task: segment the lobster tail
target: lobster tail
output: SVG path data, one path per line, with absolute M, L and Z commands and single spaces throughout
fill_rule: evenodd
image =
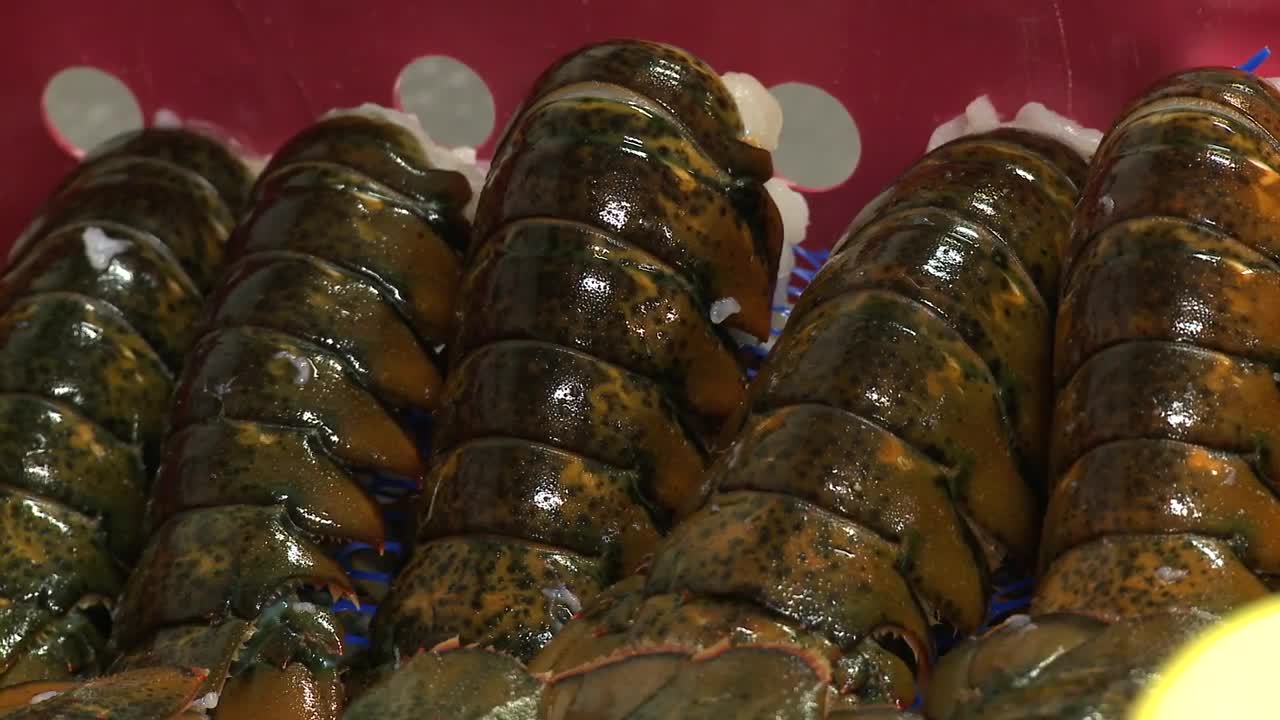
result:
M 115 598 L 146 537 L 139 523 L 158 458 L 169 400 L 211 279 L 220 270 L 225 242 L 247 192 L 251 177 L 242 162 L 212 140 L 180 130 L 148 130 L 120 137 L 95 151 L 61 185 L 14 245 L 10 267 L 0 279 L 0 532 L 6 550 L 0 576 L 0 685 L 61 680 L 101 670 L 104 636 L 111 624 L 105 606 Z
M 656 707 L 715 704 L 711 694 L 660 677 L 735 653 L 743 701 L 717 705 L 723 717 L 755 708 L 752 692 L 775 700 L 808 687 L 808 718 L 909 706 L 935 654 L 931 631 L 937 623 L 965 635 L 985 624 L 992 579 L 1007 570 L 1029 571 L 1034 560 L 1039 497 L 1043 496 L 1044 426 L 1049 410 L 1052 297 L 1060 252 L 1066 245 L 1082 160 L 1046 138 L 1004 130 L 959 140 L 938 149 L 910 168 L 857 224 L 806 290 L 731 426 L 737 439 L 710 470 L 710 502 L 680 522 L 658 549 L 645 581 L 605 596 L 534 661 L 530 670 L 551 672 L 546 717 L 623 717 Z M 781 688 L 772 678 L 782 657 L 806 666 L 805 680 Z
M 710 443 L 745 395 L 745 377 L 729 327 L 765 337 L 769 331 L 771 290 L 782 242 L 780 217 L 762 183 L 771 174 L 767 153 L 741 143 L 742 123 L 722 81 L 699 61 L 668 46 L 630 41 L 600 44 L 573 54 L 545 74 L 499 145 L 479 207 L 459 299 L 459 324 L 433 440 L 433 462 L 418 547 L 378 617 L 375 640 L 384 656 L 409 655 L 455 637 L 528 659 L 543 647 L 586 599 L 638 568 L 663 533 L 698 506 L 707 493 L 705 471 Z M 711 319 L 711 304 L 732 297 L 742 309 L 719 325 Z M 660 68 L 683 79 L 683 85 L 655 84 Z
M 1058 318 L 1052 488 L 1041 549 L 1042 576 L 1031 606 L 1032 618 L 1000 630 L 949 658 L 948 682 L 937 688 L 932 716 L 1022 718 L 1031 709 L 1058 717 L 1119 718 L 1170 652 L 1220 614 L 1268 593 L 1277 570 L 1275 549 L 1277 512 L 1274 431 L 1280 400 L 1275 373 L 1280 341 L 1268 301 L 1276 296 L 1280 255 L 1276 184 L 1280 166 L 1280 94 L 1253 76 L 1226 68 L 1183 72 L 1156 85 L 1123 114 L 1099 147 L 1078 213 Z M 997 668 L 984 660 L 998 646 L 1017 647 L 1017 659 Z M 958 685 L 977 699 L 957 709 L 949 699 Z
M 172 666 L 206 668 L 199 694 L 222 692 L 218 717 L 336 718 L 344 696 L 336 675 L 350 635 L 367 631 L 336 611 L 335 603 L 377 602 L 378 583 L 360 583 L 366 574 L 350 574 L 351 556 L 334 557 L 341 543 L 359 543 L 366 563 L 388 563 L 380 554 L 395 538 L 381 510 L 380 482 L 419 485 L 424 472 L 412 425 L 439 405 L 442 359 L 437 349 L 449 339 L 461 251 L 467 246 L 464 207 L 471 193 L 461 174 L 434 168 L 414 134 L 381 115 L 352 111 L 327 117 L 294 138 L 275 155 L 251 193 L 253 205 L 228 243 L 228 268 L 213 289 L 201 319 L 199 335 L 176 388 L 163 456 L 152 497 L 150 540 L 123 594 L 113 646 L 122 654 L 116 670 Z

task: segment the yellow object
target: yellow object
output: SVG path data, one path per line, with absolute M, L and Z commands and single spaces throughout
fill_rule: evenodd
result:
M 1280 597 L 1255 603 L 1231 615 L 1180 650 L 1162 670 L 1160 678 L 1141 695 L 1131 714 L 1131 720 L 1204 720 L 1208 718 L 1229 718 L 1236 720 L 1251 718 L 1280 718 L 1280 705 L 1278 701 L 1275 649 L 1280 646 Z

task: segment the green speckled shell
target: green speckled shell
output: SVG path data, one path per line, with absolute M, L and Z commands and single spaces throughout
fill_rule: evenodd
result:
M 174 378 L 164 363 L 113 307 L 87 297 L 60 293 L 48 293 L 19 300 L 0 316 L 0 391 L 36 394 L 75 406 L 124 443 L 142 446 L 145 459 L 154 460 L 158 454 Z
M 1165 99 L 1195 98 L 1237 110 L 1249 117 L 1272 137 L 1280 138 L 1280 92 L 1255 75 L 1234 68 L 1209 67 L 1187 70 L 1157 81 L 1120 114 L 1118 124 L 1147 106 Z
M 1102 630 L 1063 652 L 1060 645 L 1045 642 L 1040 646 L 1053 653 L 1044 662 L 1025 671 L 996 677 L 971 696 L 974 701 L 961 704 L 955 713 L 945 717 L 954 720 L 1125 720 L 1133 701 L 1160 670 L 1163 662 L 1184 642 L 1205 629 L 1215 618 L 1204 613 L 1163 613 L 1120 622 Z M 1023 642 L 1034 643 L 1036 630 L 1015 629 L 1011 632 L 1022 633 Z
M 660 106 L 686 126 L 702 147 L 729 171 L 765 181 L 772 176 L 772 163 L 768 153 L 739 141 L 743 126 L 736 104 L 714 70 L 701 60 L 681 49 L 665 44 L 632 40 L 614 40 L 583 48 L 563 57 L 538 78 L 526 101 L 526 109 L 549 94 L 591 84 L 615 85 L 639 94 Z M 520 116 L 512 126 L 518 129 Z
M 120 602 L 114 641 L 120 649 L 130 650 L 157 629 L 195 622 L 212 624 L 229 616 L 252 620 L 287 588 L 303 582 L 318 586 L 348 587 L 349 580 L 338 564 L 307 538 L 280 507 L 239 506 L 200 509 L 177 515 L 155 532 Z
M 253 630 L 251 622 L 231 617 L 211 629 L 203 626 L 183 626 L 159 629 L 152 633 L 144 644 L 119 657 L 113 665 L 113 672 L 123 672 L 158 667 L 174 667 L 191 666 L 207 669 L 209 674 L 196 693 L 197 697 L 209 692 L 217 692 L 221 685 L 220 680 L 226 676 L 244 644 L 248 642 Z
M 505 341 L 480 348 L 452 370 L 446 392 L 446 401 L 439 414 L 435 445 L 438 453 L 470 440 L 490 436 L 520 437 L 535 442 L 545 438 L 554 444 L 620 468 L 636 470 L 644 499 L 663 515 L 687 513 L 705 495 L 703 449 L 683 431 L 660 389 L 644 376 L 633 374 L 588 355 L 549 344 L 524 341 Z
M 641 567 L 671 524 L 701 504 L 710 489 L 704 476 L 714 441 L 745 399 L 745 374 L 729 329 L 768 336 L 771 297 L 782 241 L 780 217 L 762 183 L 770 174 L 768 154 L 740 142 L 741 121 L 721 80 L 702 63 L 668 46 L 622 41 L 584 48 L 543 75 L 499 144 L 477 214 L 458 299 L 458 327 L 433 440 L 433 462 L 416 550 L 380 613 L 379 650 L 409 652 L 456 636 L 530 657 L 569 619 L 546 600 L 562 583 L 581 600 Z M 710 318 L 712 304 L 731 297 L 742 307 L 717 326 Z M 486 577 L 474 567 L 496 569 Z
M 1280 317 L 1270 310 L 1280 304 L 1280 265 L 1227 236 L 1171 218 L 1140 218 L 1115 225 L 1099 234 L 1077 261 L 1076 280 L 1063 299 L 1059 314 L 1056 371 L 1059 384 L 1064 384 L 1077 372 L 1085 359 L 1108 347 L 1133 337 L 1187 343 L 1268 363 L 1280 362 Z
M 1121 155 L 1098 158 L 1076 224 L 1072 254 L 1078 255 L 1089 239 L 1108 226 L 1133 218 L 1164 216 L 1181 218 L 1234 237 L 1240 242 L 1273 260 L 1280 259 L 1280 171 L 1251 161 L 1247 156 L 1202 145 L 1188 145 L 1147 147 Z M 1138 179 L 1160 177 L 1161 184 L 1154 186 Z
M 30 394 L 0 394 L 0 437 L 7 438 L 0 446 L 0 468 L 6 485 L 59 502 L 89 517 L 100 517 L 110 550 L 122 562 L 130 562 L 140 549 L 144 529 L 137 523 L 145 506 L 148 480 L 137 448 L 126 443 L 69 405 Z
M 466 233 L 436 226 L 415 205 L 382 190 L 378 182 L 345 168 L 300 166 L 284 169 L 258 184 L 269 191 L 235 232 L 229 244 L 229 256 L 237 259 L 260 252 L 287 251 L 309 255 L 361 274 L 375 283 L 387 302 L 394 306 L 425 341 L 437 342 L 447 341 L 452 331 L 453 300 L 459 278 L 459 262 L 454 247 L 465 246 Z
M 412 440 L 375 396 L 355 382 L 345 363 L 337 355 L 279 331 L 240 326 L 206 335 L 192 351 L 182 383 L 176 395 L 171 422 L 176 430 L 198 421 L 222 418 L 265 423 L 315 431 L 334 457 L 355 467 L 374 468 L 410 477 L 421 473 L 420 459 Z
M 1096 154 L 1074 226 L 1056 335 L 1055 381 L 1059 389 L 1053 422 L 1052 483 L 1040 558 L 1041 572 L 1027 625 L 1000 630 L 957 651 L 940 669 L 937 689 L 927 704 L 931 715 L 944 720 L 1058 718 L 1121 719 L 1173 648 L 1214 619 L 1202 613 L 1226 613 L 1269 594 L 1277 567 L 1280 509 L 1274 486 L 1278 470 L 1274 438 L 1280 396 L 1274 371 L 1280 354 L 1280 328 L 1275 317 L 1280 233 L 1280 94 L 1251 74 L 1223 68 L 1189 70 L 1155 84 L 1121 114 Z M 1067 627 L 1087 619 L 1093 626 Z
M 1040 580 L 1031 608 L 1033 613 L 1077 612 L 1109 622 L 1171 610 L 1202 610 L 1220 614 L 1267 596 L 1268 588 L 1234 555 L 1230 541 L 1196 535 L 1168 534 L 1155 535 L 1115 534 L 1076 546 L 1060 555 Z
M 461 206 L 470 194 L 462 175 L 431 169 L 413 134 L 380 119 L 346 116 L 323 121 L 295 136 L 278 152 L 253 193 L 254 204 L 227 244 L 228 267 L 211 290 L 173 394 L 166 438 L 149 509 L 148 540 L 119 604 L 113 643 L 123 669 L 171 664 L 208 666 L 200 691 L 221 691 L 220 717 L 294 714 L 302 704 L 338 706 L 340 689 L 335 668 L 344 651 L 345 633 L 364 631 L 314 603 L 355 594 L 353 581 L 331 553 L 337 543 L 368 542 L 374 556 L 395 539 L 370 488 L 374 475 L 420 482 L 424 463 L 411 432 L 409 415 L 434 409 L 441 386 L 437 347 L 454 333 L 453 297 L 460 275 L 458 252 L 468 244 Z M 392 569 L 362 556 L 348 560 L 359 569 Z
M 0 619 L 0 631 L 17 630 L 25 641 L 15 652 L 5 649 L 3 666 L 5 684 L 10 686 L 30 682 L 65 681 L 100 667 L 108 657 L 106 637 L 85 613 L 71 612 L 59 616 L 43 610 L 37 610 L 25 619 L 29 621 L 25 628 L 7 624 L 7 619 Z
M 0 281 L 0 485 L 5 489 L 0 532 L 7 540 L 2 626 L 5 639 L 0 651 L 0 686 L 64 679 L 99 671 L 104 656 L 100 609 L 119 593 L 124 574 L 139 553 L 145 536 L 144 509 L 150 476 L 157 463 L 175 378 L 198 324 L 202 291 L 217 273 L 234 213 L 247 193 L 248 170 L 217 143 L 182 131 L 148 130 L 115 139 L 98 150 L 65 179 L 15 246 L 12 264 Z M 80 717 L 70 710 L 58 717 Z
M 947 144 L 939 148 L 898 178 L 877 214 L 881 215 L 910 208 L 936 208 L 981 226 L 1007 246 L 1033 281 L 1046 302 L 1052 304 L 1056 300 L 1061 256 L 1066 247 L 1073 216 L 1073 209 L 1079 190 L 1062 169 L 1030 148 L 1002 141 L 990 142 L 979 136 Z
M 582 226 L 533 221 L 511 225 L 481 248 L 461 289 L 460 332 L 451 350 L 456 358 L 485 344 L 504 339 L 542 340 L 585 352 L 661 382 L 691 422 L 717 427 L 745 398 L 745 381 L 730 344 L 707 323 L 708 303 L 679 273 L 645 252 Z M 666 342 L 653 342 L 655 335 Z
M 614 576 L 634 572 L 656 545 L 660 534 L 644 505 L 639 472 L 596 461 L 550 446 L 509 438 L 488 438 L 464 443 L 437 457 L 428 484 L 430 502 L 418 533 L 420 543 L 470 530 L 501 536 L 521 535 L 532 541 L 560 546 L 581 554 L 602 556 Z
M 1195 443 L 1213 448 L 1258 455 L 1258 466 L 1270 478 L 1280 477 L 1280 455 L 1273 435 L 1280 426 L 1280 394 L 1270 366 L 1186 344 L 1143 340 L 1112 346 L 1089 358 L 1059 394 L 1055 423 L 1059 433 L 1054 466 L 1061 472 L 1087 452 L 1105 443 L 1128 439 L 1159 438 Z
M 1057 142 L 1018 131 L 1004 130 L 951 143 L 906 172 L 885 203 L 858 227 L 806 290 L 741 409 L 725 427 L 733 442 L 709 471 L 714 494 L 700 510 L 680 521 L 658 548 L 644 581 L 620 584 L 566 628 L 530 666 L 555 672 L 543 706 L 569 708 L 592 717 L 645 717 L 614 711 L 604 699 L 630 709 L 715 707 L 725 716 L 751 715 L 752 705 L 733 691 L 775 698 L 809 687 L 757 653 L 744 653 L 734 691 L 691 689 L 669 673 L 695 678 L 697 663 L 758 644 L 826 672 L 814 706 L 792 697 L 787 711 L 819 717 L 898 717 L 915 696 L 916 674 L 928 675 L 932 624 L 940 621 L 962 635 L 974 631 L 986 620 L 990 575 L 1006 563 L 1029 570 L 1036 548 L 1038 496 L 1047 493 L 1047 428 L 1052 390 L 1050 351 L 1057 276 L 1085 163 Z
M 1052 390 L 1046 370 L 1050 366 L 1052 314 L 1014 253 L 986 228 L 932 208 L 895 213 L 870 224 L 822 269 L 798 302 L 794 314 L 799 315 L 840 295 L 866 289 L 886 289 L 911 300 L 944 319 L 982 359 L 1001 388 L 1000 402 L 1013 424 L 1016 442 L 1028 474 L 1042 473 L 1047 453 L 1048 409 Z
M 986 530 L 1014 557 L 1029 558 L 1036 543 L 1036 514 L 1034 489 L 1021 473 L 1012 451 L 1009 424 L 1001 411 L 997 385 L 984 362 L 958 334 L 929 310 L 896 294 L 873 290 L 842 295 L 792 322 L 751 390 L 751 409 L 762 412 L 792 404 L 818 401 L 861 416 L 885 428 L 952 470 L 949 482 L 954 500 L 975 523 Z
M 337 461 L 318 434 L 307 429 L 275 427 L 224 418 L 217 418 L 187 426 L 169 436 L 150 506 L 152 526 L 157 526 L 183 509 L 244 504 L 260 505 L 283 504 L 298 527 L 325 537 L 347 537 L 374 544 L 386 541 L 386 529 L 376 502 L 362 489 L 351 469 Z
M 135 167 L 84 176 L 56 197 L 14 246 L 19 258 L 40 243 L 41 236 L 56 227 L 72 224 L 88 226 L 100 223 L 120 224 L 150 234 L 171 251 L 199 289 L 205 292 L 213 283 L 224 253 L 224 241 L 230 230 L 231 215 L 216 194 L 189 178 L 167 171 L 142 173 L 141 169 L 154 167 L 144 163 Z
M 94 148 L 86 157 L 81 169 L 72 179 L 89 172 L 95 172 L 96 162 L 107 162 L 120 157 L 145 157 L 176 164 L 204 178 L 216 189 L 233 213 L 237 213 L 246 207 L 253 179 L 248 167 L 223 144 L 212 138 L 182 129 L 151 128 L 122 134 Z
M 293 137 L 272 155 L 271 161 L 261 174 L 265 179 L 289 167 L 316 163 L 342 166 L 382 183 L 418 202 L 452 214 L 455 223 L 461 207 L 469 200 L 471 193 L 465 178 L 458 173 L 435 170 L 427 160 L 424 149 L 410 131 L 394 122 L 366 115 L 337 115 L 317 122 Z M 271 184 L 261 182 L 254 191 L 255 204 L 260 204 Z
M 256 253 L 230 268 L 219 291 L 211 299 L 210 327 L 229 327 L 245 324 L 276 330 L 307 341 L 340 356 L 347 368 L 367 390 L 397 406 L 432 410 L 437 402 L 442 379 L 428 350 L 371 281 L 361 275 L 308 255 L 279 252 Z
M 935 612 L 963 633 L 975 631 L 983 620 L 989 591 L 981 549 L 970 538 L 964 518 L 956 511 L 948 491 L 949 471 L 879 426 L 850 413 L 822 405 L 794 405 L 752 417 L 736 441 L 711 471 L 712 481 L 720 492 L 749 491 L 789 494 L 848 519 L 896 543 L 899 568 Z
M 114 720 L 151 720 L 177 718 L 190 704 L 206 674 L 200 670 L 181 668 L 150 668 L 146 669 L 109 675 L 74 687 L 67 688 L 61 694 L 3 715 L 6 720 L 100 720 L 105 717 Z
M 821 635 L 752 603 L 683 593 L 644 595 L 644 578 L 636 575 L 603 591 L 534 659 L 529 671 L 550 673 L 552 678 L 569 676 L 578 688 L 608 688 L 615 678 L 610 673 L 596 674 L 595 669 L 615 665 L 626 666 L 632 658 L 656 655 L 683 656 L 702 662 L 729 648 L 766 648 L 795 655 L 821 675 L 830 675 L 830 685 L 840 690 L 829 697 L 829 711 L 845 705 L 907 705 L 915 696 L 914 677 L 902 661 L 868 638 L 846 652 Z M 764 681 L 770 662 L 759 663 L 760 685 L 776 688 L 782 697 L 792 691 Z
M 64 613 L 85 596 L 90 594 L 112 599 L 120 589 L 121 573 L 99 541 L 97 524 L 75 512 L 29 494 L 0 489 L 0 530 L 6 552 L 0 555 L 0 596 L 11 602 L 38 604 L 56 613 Z M 51 547 L 66 551 L 53 553 Z
M 1229 540 L 1232 548 L 1253 571 L 1268 575 L 1280 574 L 1280 503 L 1275 496 L 1275 483 L 1239 454 L 1171 440 L 1122 440 L 1104 444 L 1075 462 L 1060 479 L 1046 515 L 1047 531 L 1043 539 L 1041 565 L 1046 566 L 1068 549 L 1098 537 L 1122 533 L 1163 534 L 1189 532 Z M 1186 512 L 1187 507 L 1197 508 L 1195 513 Z
M 417 718 L 438 716 L 466 720 L 541 720 L 538 711 L 542 684 L 528 674 L 518 661 L 495 652 L 481 649 L 458 649 L 445 654 L 425 653 L 414 657 L 351 704 L 343 715 L 343 720 L 413 720 Z
M 562 221 L 588 224 L 654 255 L 692 279 L 708 299 L 735 297 L 743 309 L 725 323 L 762 338 L 768 330 L 770 300 L 781 239 L 780 220 L 772 201 L 759 183 L 736 183 L 694 155 L 695 162 L 683 162 L 668 149 L 680 146 L 679 130 L 671 125 L 630 136 L 587 120 L 595 113 L 644 117 L 643 111 L 625 103 L 573 99 L 554 102 L 531 113 L 497 156 L 477 213 L 475 243 L 481 247 L 504 224 L 526 218 L 547 217 Z
M 589 674 L 576 674 L 558 680 L 549 687 L 544 700 L 544 717 L 551 720 L 587 717 L 612 720 L 670 717 L 704 720 L 732 717 L 764 717 L 782 720 L 821 720 L 827 717 L 826 711 L 829 688 L 804 658 L 779 649 L 749 647 L 729 649 L 703 658 L 689 658 L 680 654 L 657 654 L 638 656 L 592 670 Z
M 861 638 L 882 626 L 897 627 L 918 641 L 927 636 L 927 625 L 904 579 L 895 569 L 897 551 L 893 544 L 857 524 L 849 523 L 806 502 L 781 495 L 742 492 L 719 494 L 711 504 L 678 526 L 655 557 L 646 588 L 653 593 L 687 592 L 715 596 L 735 596 L 750 600 L 782 616 L 826 635 L 842 648 L 850 648 Z
M 193 340 L 202 302 L 200 293 L 169 251 L 149 235 L 124 226 L 104 224 L 104 231 L 109 239 L 124 244 L 116 254 L 110 256 L 107 267 L 95 267 L 88 256 L 84 236 L 87 226 L 74 225 L 52 232 L 44 238 L 0 279 L 0 302 L 7 306 L 17 298 L 48 292 L 66 291 L 96 298 L 113 305 L 171 368 L 179 368 L 184 354 Z
M 388 658 L 396 651 L 405 657 L 456 637 L 526 660 L 533 656 L 574 613 L 572 605 L 579 598 L 591 598 L 604 587 L 606 576 L 598 559 L 552 547 L 500 537 L 473 535 L 440 539 L 422 546 L 404 570 L 375 620 L 375 643 Z

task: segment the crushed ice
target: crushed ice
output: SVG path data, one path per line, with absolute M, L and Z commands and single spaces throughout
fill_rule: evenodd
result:
M 1012 121 L 1001 121 L 999 114 L 988 96 L 984 95 L 975 99 L 966 107 L 965 112 L 937 127 L 930 138 L 927 148 L 928 152 L 946 143 L 968 135 L 986 132 L 1002 127 L 1011 127 L 1040 133 L 1053 138 L 1069 146 L 1086 159 L 1091 158 L 1103 138 L 1101 131 L 1083 126 L 1051 110 L 1038 101 L 1024 104 Z
M 301 386 L 309 382 L 314 376 L 315 371 L 314 367 L 309 359 L 303 356 L 298 355 L 288 351 L 279 351 L 274 357 L 286 360 L 293 368 L 295 372 L 295 384 Z
M 429 164 L 434 168 L 453 171 L 463 175 L 472 191 L 472 196 L 463 212 L 470 220 L 474 216 L 487 168 L 481 166 L 478 161 L 476 149 L 469 147 L 452 148 L 441 145 L 431 138 L 416 115 L 393 109 L 373 103 L 365 103 L 355 107 L 332 109 L 320 117 L 321 121 L 335 117 L 355 115 L 375 118 L 401 126 L 417 139 Z
M 155 113 L 153 117 L 152 125 L 157 128 L 166 129 L 177 129 L 183 127 L 183 123 L 179 115 L 172 110 L 165 108 L 160 108 Z
M 755 77 L 747 73 L 729 72 L 722 75 L 722 81 L 736 105 L 744 127 L 742 141 L 771 152 L 777 149 L 784 120 L 782 108 L 775 96 Z
M 550 615 L 553 628 L 557 633 L 562 627 L 563 623 L 554 611 L 557 605 L 562 606 L 569 610 L 572 616 L 577 615 L 582 609 L 579 599 L 562 583 L 556 587 L 542 588 L 541 591 L 544 596 L 553 606 Z
M 200 711 L 206 711 L 211 710 L 217 707 L 220 697 L 219 692 L 209 692 L 193 702 L 190 707 L 191 710 Z
M 29 705 L 34 705 L 55 697 L 61 694 L 61 691 L 46 691 L 33 695 L 29 701 Z
M 711 305 L 709 314 L 711 322 L 718 325 L 731 316 L 737 313 L 741 310 L 741 305 L 735 298 L 731 297 L 717 299 Z
M 89 227 L 84 230 L 82 237 L 86 259 L 95 270 L 102 271 L 107 269 L 114 258 L 128 250 L 130 246 L 128 241 L 111 238 L 100 227 Z

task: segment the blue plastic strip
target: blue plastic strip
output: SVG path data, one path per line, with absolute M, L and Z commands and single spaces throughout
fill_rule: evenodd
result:
M 353 569 L 343 568 L 352 579 L 384 583 L 389 583 L 394 579 L 391 573 L 376 571 L 368 571 Z
M 796 266 L 792 271 L 793 276 L 799 277 L 807 283 L 812 281 L 815 275 L 815 271 L 802 268 Z
M 367 648 L 371 646 L 371 642 L 369 639 L 359 635 L 349 634 L 345 634 L 343 640 L 343 644 L 363 648 Z
M 331 609 L 335 612 L 354 612 L 365 615 L 374 615 L 377 610 L 377 605 L 372 603 L 362 603 L 358 606 L 349 599 L 344 597 L 332 605 Z
M 1030 602 L 1030 597 L 1024 598 L 1017 598 L 1010 600 L 997 601 L 992 603 L 989 608 L 986 621 L 988 622 L 1007 613 L 1013 612 L 1028 606 Z
M 409 479 L 386 475 L 376 475 L 371 481 L 371 487 L 375 492 L 387 489 L 400 491 L 413 492 L 418 489 L 417 483 Z
M 810 250 L 798 245 L 793 247 L 796 256 L 805 260 L 816 267 L 822 265 L 829 257 L 830 253 L 826 250 Z
M 1030 590 L 1034 584 L 1034 578 L 1030 577 L 1026 577 L 1002 586 L 997 586 L 996 591 L 997 594 L 1006 594 Z
M 803 260 L 817 268 L 827 261 L 831 256 L 831 251 L 827 250 L 809 250 L 798 245 L 795 246 L 796 258 Z
M 337 555 L 338 559 L 343 559 L 358 551 L 369 550 L 377 550 L 374 546 L 361 542 L 350 542 L 341 549 Z M 384 552 L 388 552 L 399 555 L 403 552 L 402 544 L 397 541 L 389 541 L 384 544 L 383 548 Z
M 1243 71 L 1251 73 L 1256 71 L 1270 56 L 1271 52 L 1269 47 L 1263 47 L 1237 68 Z

